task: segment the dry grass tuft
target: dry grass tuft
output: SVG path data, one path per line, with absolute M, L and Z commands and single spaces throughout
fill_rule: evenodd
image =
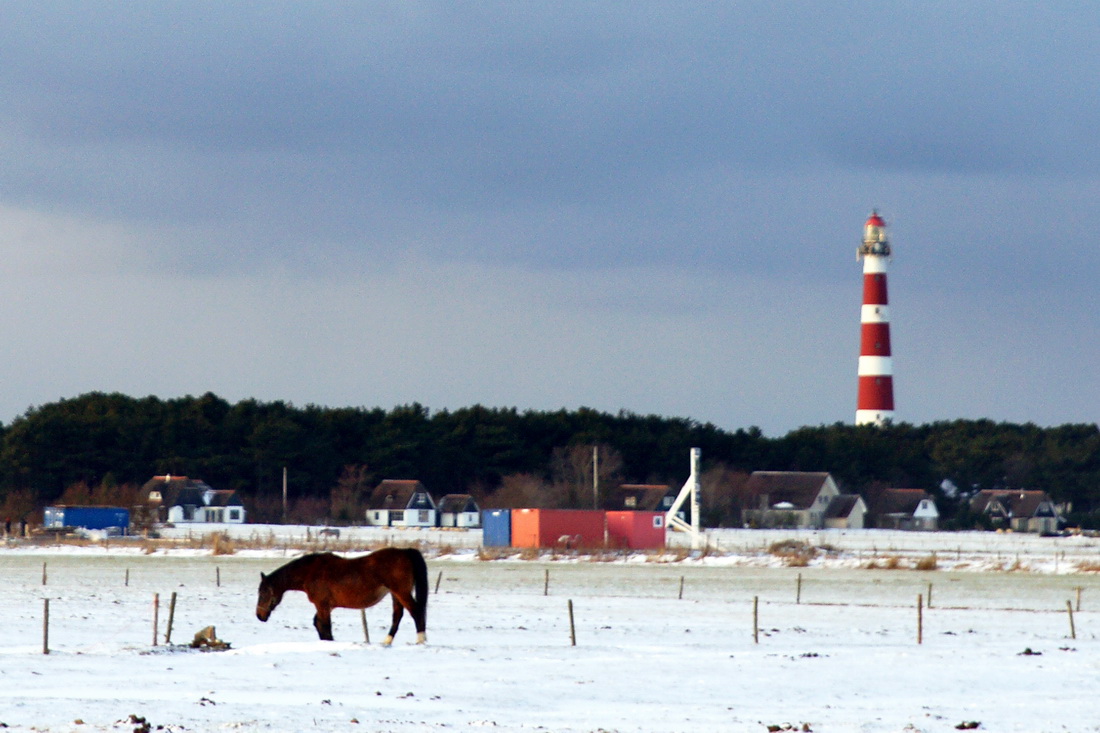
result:
M 876 570 L 896 570 L 902 568 L 902 558 L 897 555 L 892 555 L 885 558 L 871 560 L 863 566 L 865 569 Z
M 216 556 L 235 554 L 236 548 L 234 543 L 227 533 L 222 532 L 212 535 L 212 554 Z
M 772 544 L 768 550 L 770 554 L 782 559 L 787 567 L 805 567 L 817 554 L 817 549 L 805 542 L 797 540 L 784 540 Z
M 512 548 L 508 547 L 491 547 L 479 546 L 476 553 L 478 560 L 483 561 L 491 561 L 506 558 L 512 554 Z
M 1076 568 L 1078 572 L 1091 573 L 1100 573 L 1100 561 L 1082 561 L 1077 563 Z
M 690 550 L 683 547 L 676 547 L 674 548 L 666 548 L 663 552 L 658 552 L 651 556 L 647 556 L 646 562 L 671 563 L 677 563 L 686 560 L 690 555 Z
M 938 570 L 938 561 L 936 553 L 932 552 L 931 554 L 916 561 L 914 565 L 914 570 L 927 571 Z

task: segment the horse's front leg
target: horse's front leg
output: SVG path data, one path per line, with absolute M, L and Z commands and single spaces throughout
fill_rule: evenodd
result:
M 313 620 L 313 624 L 318 633 L 321 640 L 333 641 L 331 626 L 331 609 L 319 606 Z
M 388 646 L 392 644 L 393 638 L 397 631 L 403 615 L 403 607 L 395 595 L 392 596 L 393 606 L 392 624 L 388 634 L 382 642 L 383 646 Z

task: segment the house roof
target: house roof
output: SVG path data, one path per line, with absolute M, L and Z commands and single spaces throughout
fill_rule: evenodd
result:
M 848 518 L 855 510 L 859 504 L 861 497 L 855 494 L 843 494 L 832 497 L 826 511 L 825 518 L 829 519 L 840 518 Z
M 1000 490 L 994 489 L 981 491 L 971 499 L 971 510 L 977 513 L 990 512 L 995 511 L 999 505 L 1010 517 L 1035 517 L 1043 505 L 1052 502 L 1046 492 L 1038 490 Z
M 751 475 L 746 483 L 746 491 L 749 496 L 757 497 L 769 507 L 782 503 L 788 503 L 795 509 L 809 509 L 830 476 L 827 472 L 799 472 L 755 471 Z
M 202 480 L 191 479 L 186 476 L 163 475 L 155 476 L 143 485 L 142 490 L 146 500 L 150 505 L 173 506 L 187 505 L 200 506 L 205 506 L 204 493 L 215 491 Z M 158 492 L 160 499 L 155 498 L 154 492 Z
M 605 503 L 612 509 L 635 509 L 641 511 L 656 511 L 661 509 L 661 502 L 664 497 L 669 494 L 671 487 L 664 484 L 624 484 L 609 492 Z M 628 499 L 633 499 L 633 503 L 629 502 Z
M 914 515 L 922 501 L 933 498 L 929 493 L 921 489 L 890 488 L 883 490 L 877 501 L 878 514 L 897 514 Z
M 372 510 L 395 509 L 407 509 L 418 493 L 430 496 L 427 490 L 419 480 L 399 480 L 387 479 L 379 483 L 372 492 L 367 507 Z
M 439 511 L 442 513 L 449 513 L 453 514 L 467 512 L 475 512 L 479 511 L 478 506 L 470 494 L 448 494 L 443 497 L 439 504 Z
M 203 493 L 203 497 L 206 501 L 208 506 L 217 507 L 238 506 L 243 505 L 235 490 L 210 490 Z

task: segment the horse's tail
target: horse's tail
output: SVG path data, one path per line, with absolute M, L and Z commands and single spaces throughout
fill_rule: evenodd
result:
M 414 598 L 420 618 L 418 620 L 421 626 L 425 625 L 428 599 L 429 580 L 427 564 L 421 552 L 414 548 L 408 548 L 407 553 L 413 568 L 414 588 Z

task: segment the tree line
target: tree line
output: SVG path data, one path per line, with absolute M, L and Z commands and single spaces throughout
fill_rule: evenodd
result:
M 837 424 L 802 428 L 772 439 L 754 427 L 731 431 L 685 418 L 602 412 L 590 409 L 539 411 L 479 406 L 435 412 L 417 403 L 390 408 L 297 406 L 281 401 L 244 400 L 233 404 L 213 394 L 166 399 L 94 392 L 32 408 L 0 429 L 0 515 L 18 518 L 49 503 L 121 503 L 137 497 L 136 489 L 155 474 L 187 475 L 242 494 L 255 521 L 281 517 L 282 475 L 287 470 L 289 495 L 299 519 L 360 519 L 366 492 L 384 478 L 420 479 L 434 494 L 471 493 L 488 506 L 591 506 L 600 500 L 592 491 L 592 448 L 599 453 L 599 486 L 606 491 L 621 483 L 682 484 L 687 475 L 689 448 L 702 448 L 705 519 L 712 525 L 739 523 L 743 482 L 753 470 L 829 471 L 845 491 L 872 497 L 884 487 L 922 488 L 937 496 L 943 512 L 951 516 L 968 493 L 985 488 L 1042 489 L 1059 503 L 1070 503 L 1079 520 L 1100 509 L 1100 430 L 1095 423 L 1050 427 L 979 420 L 958 420 L 919 425 L 900 423 L 880 427 Z

